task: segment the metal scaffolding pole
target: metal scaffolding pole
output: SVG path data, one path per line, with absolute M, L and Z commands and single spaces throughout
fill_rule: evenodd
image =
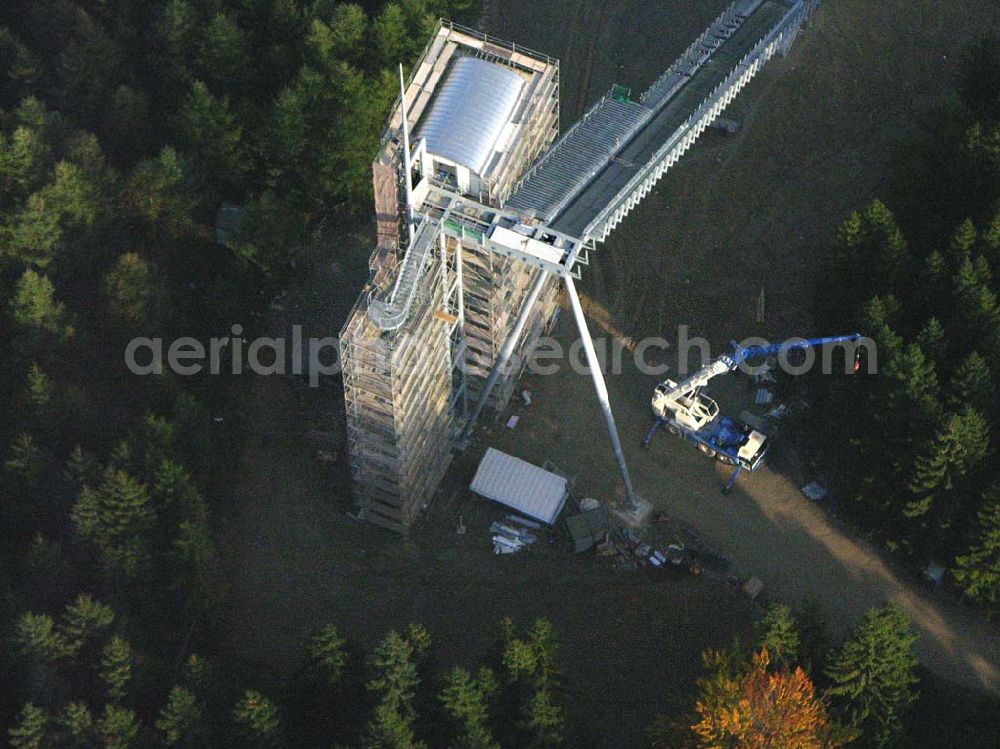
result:
M 631 481 L 613 414 L 611 410 L 609 395 L 603 375 L 589 331 L 582 307 L 579 300 L 572 277 L 568 275 L 564 277 L 565 284 L 579 332 L 581 337 L 600 406 L 603 412 L 608 433 L 624 484 L 629 504 L 628 511 L 637 514 L 641 511 L 640 504 L 635 494 Z
M 489 398 L 490 393 L 513 352 L 521 335 L 533 308 L 548 277 L 546 270 L 538 269 L 536 273 L 536 277 L 528 294 L 524 301 L 514 326 L 504 343 L 472 412 L 459 439 L 459 445 L 464 446 L 474 427 L 482 410 Z

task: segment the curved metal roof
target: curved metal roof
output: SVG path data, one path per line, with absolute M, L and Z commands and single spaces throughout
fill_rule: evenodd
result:
M 523 85 L 523 80 L 519 75 L 491 62 L 471 57 L 460 57 L 454 61 L 444 82 L 439 86 L 429 112 L 420 126 L 417 137 L 426 139 L 428 152 L 468 168 L 473 173 L 482 174 L 493 155 L 497 141 L 511 116 Z

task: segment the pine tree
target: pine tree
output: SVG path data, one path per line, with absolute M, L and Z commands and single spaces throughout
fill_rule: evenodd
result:
M 917 637 L 911 630 L 909 618 L 898 604 L 891 603 L 870 610 L 839 651 L 832 656 L 826 673 L 834 683 L 829 692 L 854 727 L 862 731 L 864 745 L 871 747 L 888 747 L 901 736 L 905 714 L 917 697 L 915 687 L 919 681 L 915 672 L 918 662 L 913 650 Z
M 928 296 L 939 296 L 949 280 L 949 272 L 947 262 L 943 254 L 935 250 L 925 258 L 921 274 L 923 286 Z
M 557 656 L 558 645 L 554 629 L 548 619 L 540 618 L 534 621 L 527 634 L 528 640 L 534 651 L 535 673 L 535 682 L 539 689 L 557 685 L 561 674 L 558 667 Z
M 21 205 L 28 196 L 42 186 L 51 166 L 51 151 L 44 125 L 33 127 L 22 125 L 15 127 L 9 139 L 5 135 L 0 135 L 0 179 L 0 194 L 6 203 Z M 32 97 L 27 97 L 24 102 L 32 101 Z
M 340 681 L 347 661 L 346 646 L 347 642 L 334 625 L 327 624 L 313 637 L 310 647 L 310 655 L 322 670 L 325 677 L 330 684 L 336 686 Z
M 243 128 L 236 116 L 228 99 L 214 96 L 203 81 L 195 81 L 177 116 L 176 128 L 185 153 L 190 157 L 192 165 L 200 175 L 204 190 L 221 182 L 225 184 L 238 184 L 249 167 Z
M 167 702 L 160 712 L 159 716 L 155 723 L 156 728 L 162 736 L 164 744 L 168 746 L 188 746 L 195 745 L 202 734 L 202 709 L 193 692 L 181 686 L 175 686 L 168 695 Z
M 398 3 L 390 2 L 383 9 L 381 13 L 374 21 L 373 30 L 376 50 L 380 67 L 395 69 L 396 65 L 409 59 L 412 44 L 403 9 Z
M 977 241 L 977 232 L 971 219 L 966 218 L 955 230 L 948 247 L 948 254 L 952 267 L 956 268 L 967 259 L 971 259 L 972 251 Z
M 496 681 L 492 671 L 488 669 L 481 669 L 476 678 L 460 667 L 455 667 L 449 673 L 439 699 L 454 725 L 454 740 L 451 745 L 456 749 L 499 749 L 499 744 L 494 740 L 489 725 L 489 701 L 496 689 Z
M 96 731 L 105 749 L 132 749 L 136 738 L 138 737 L 141 726 L 135 712 L 117 705 L 108 704 L 96 724 Z
M 249 71 L 253 70 L 247 36 L 231 13 L 219 12 L 212 16 L 203 32 L 203 39 L 197 56 L 198 72 L 207 81 L 212 84 L 214 89 L 221 92 L 236 92 L 242 87 Z
M 28 484 L 34 481 L 41 473 L 45 466 L 45 460 L 42 451 L 31 434 L 22 432 L 11 445 L 8 457 L 4 462 L 4 468 Z
M 329 27 L 331 31 L 331 54 L 337 58 L 352 64 L 357 64 L 361 61 L 365 53 L 365 36 L 368 20 L 363 9 L 355 3 L 338 4 L 333 10 L 332 16 L 329 20 Z
M 917 458 L 909 488 L 915 498 L 908 503 L 904 512 L 907 517 L 918 518 L 928 513 L 939 497 L 953 490 L 959 482 L 982 462 L 989 448 L 989 429 L 985 418 L 971 405 L 966 405 L 961 411 L 948 417 L 927 449 Z M 947 518 L 935 524 L 940 528 L 948 526 L 952 518 Z
M 983 282 L 982 272 L 970 258 L 961 261 L 953 280 L 955 303 L 955 320 L 952 328 L 960 333 L 959 338 L 967 350 L 975 348 L 983 344 L 990 345 L 1000 320 L 997 297 L 988 284 Z
M 56 301 L 54 286 L 48 278 L 29 268 L 20 276 L 11 305 L 14 319 L 17 324 L 26 328 L 57 334 L 64 332 L 63 318 L 64 314 L 64 305 Z
M 382 701 L 375 706 L 372 719 L 369 723 L 363 743 L 364 749 L 424 749 L 425 745 L 421 742 L 417 741 L 413 732 L 412 721 L 400 714 L 390 702 Z
M 190 477 L 180 465 L 164 468 L 164 462 L 177 463 L 177 433 L 175 425 L 164 417 L 148 414 L 137 427 L 130 432 L 127 438 L 118 443 L 112 453 L 112 466 L 123 469 L 143 481 L 152 483 L 155 489 L 160 482 L 168 484 L 167 475 L 175 491 L 186 493 L 191 490 L 185 487 L 191 483 Z
M 976 604 L 982 606 L 991 617 L 1000 616 L 1000 483 L 996 483 L 984 494 L 982 507 L 979 512 L 972 542 L 967 553 L 956 558 L 952 574 L 966 596 Z
M 276 749 L 285 745 L 281 723 L 277 707 L 269 700 L 257 691 L 248 690 L 234 709 L 234 719 L 241 733 L 251 746 L 260 749 Z
M 988 261 L 995 267 L 1000 267 L 1000 211 L 997 211 L 983 234 L 984 253 Z
M 65 656 L 68 650 L 67 645 L 61 634 L 56 628 L 54 620 L 46 614 L 36 614 L 28 612 L 20 617 L 16 624 L 13 639 L 14 648 L 20 654 L 41 663 L 50 663 Z
M 511 639 L 504 648 L 502 656 L 502 662 L 506 673 L 511 680 L 517 680 L 531 676 L 536 672 L 537 664 L 537 653 L 530 643 L 520 639 Z
M 995 385 L 991 370 L 983 357 L 974 350 L 960 365 L 953 374 L 949 383 L 947 399 L 947 403 L 954 411 L 970 405 L 981 411 L 986 411 L 990 406 L 995 393 Z
M 522 723 L 522 727 L 529 740 L 524 744 L 531 749 L 549 749 L 562 746 L 565 736 L 565 722 L 562 710 L 555 702 L 549 689 L 541 688 L 536 691 L 526 705 L 525 713 Z
M 80 594 L 67 606 L 59 627 L 59 632 L 64 641 L 68 653 L 73 656 L 77 655 L 89 639 L 111 626 L 115 618 L 115 614 L 111 608 L 95 600 L 88 594 Z
M 157 277 L 154 267 L 135 252 L 123 253 L 103 278 L 103 289 L 111 317 L 118 329 L 125 334 L 136 332 L 151 334 L 165 300 L 165 295 Z
M 426 655 L 431 645 L 431 640 L 430 633 L 423 624 L 410 622 L 407 627 L 406 637 L 413 649 L 413 658 L 418 661 Z
M 48 715 L 44 710 L 28 702 L 21 711 L 18 724 L 10 728 L 8 732 L 11 748 L 16 749 L 42 749 L 48 745 L 46 738 L 47 734 Z
M 532 746 L 554 746 L 563 740 L 563 719 L 561 707 L 555 702 L 554 695 L 559 685 L 559 672 L 556 655 L 557 647 L 555 633 L 550 623 L 544 619 L 537 619 L 529 629 L 524 638 L 516 638 L 512 621 L 504 620 L 501 624 L 501 640 L 503 647 L 501 659 L 505 677 L 508 704 L 518 705 L 521 718 L 519 723 L 523 742 Z
M 189 0 L 169 0 L 166 4 L 159 26 L 159 32 L 166 43 L 171 60 L 171 66 L 183 68 L 193 57 L 200 27 L 200 22 L 196 9 Z
M 789 606 L 784 604 L 774 603 L 767 607 L 763 617 L 755 625 L 755 649 L 766 649 L 771 656 L 771 661 L 777 668 L 788 668 L 797 663 L 800 647 L 800 639 L 796 621 Z
M 119 703 L 123 700 L 128 683 L 131 679 L 132 673 L 132 651 L 130 646 L 122 637 L 115 636 L 108 642 L 103 651 L 100 667 L 100 677 L 105 684 L 108 697 L 112 702 Z
M 393 704 L 412 717 L 412 703 L 419 680 L 416 665 L 413 660 L 414 648 L 409 639 L 392 630 L 376 648 L 370 659 L 370 664 L 374 674 L 373 678 L 367 683 L 366 688 L 385 702 Z
M 147 534 L 153 523 L 153 513 L 146 487 L 123 470 L 115 470 L 108 468 L 100 486 L 95 489 L 85 486 L 71 512 L 71 516 L 78 532 L 101 551 L 106 563 L 113 569 L 120 570 L 127 576 L 133 576 L 139 571 L 148 552 Z
M 77 444 L 71 452 L 64 469 L 64 478 L 77 488 L 81 488 L 83 485 L 93 483 L 99 479 L 100 473 L 98 462 L 94 456 Z
M 367 729 L 365 746 L 371 749 L 403 749 L 422 745 L 414 739 L 413 724 L 416 714 L 413 704 L 419 682 L 413 641 L 392 630 L 376 648 L 370 659 L 370 667 L 374 675 L 366 685 L 368 691 L 377 696 L 379 701 Z M 418 638 L 418 644 L 423 647 L 422 638 Z
M 138 162 L 127 180 L 121 195 L 125 205 L 141 219 L 151 224 L 159 224 L 171 235 L 181 234 L 191 224 L 194 200 L 190 193 L 186 162 L 174 148 L 167 146 L 162 149 L 157 157 Z
M 939 372 L 945 364 L 947 351 L 946 336 L 944 328 L 936 317 L 931 317 L 918 334 L 916 342 L 934 365 Z
M 75 701 L 67 704 L 58 718 L 59 725 L 68 735 L 70 747 L 89 747 L 93 745 L 91 738 L 94 726 L 93 718 L 89 709 L 84 703 Z
M 37 409 L 43 409 L 51 403 L 52 395 L 52 385 L 47 375 L 40 367 L 37 362 L 33 362 L 28 372 L 26 386 L 28 401 Z

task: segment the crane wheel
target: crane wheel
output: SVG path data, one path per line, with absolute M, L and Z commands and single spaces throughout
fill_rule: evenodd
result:
M 720 462 L 726 465 L 733 466 L 737 466 L 737 460 L 725 455 L 719 454 L 717 457 Z
M 681 432 L 677 427 L 669 424 L 666 428 L 669 433 L 674 436 L 681 436 Z
M 698 448 L 703 454 L 710 458 L 714 458 L 717 454 L 715 450 L 703 444 L 699 443 Z

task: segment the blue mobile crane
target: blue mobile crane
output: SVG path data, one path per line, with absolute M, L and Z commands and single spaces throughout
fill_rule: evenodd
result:
M 807 339 L 793 339 L 780 344 L 744 347 L 732 341 L 733 352 L 716 358 L 680 383 L 667 379 L 656 387 L 652 399 L 652 408 L 656 421 L 644 440 L 641 447 L 648 447 L 656 432 L 662 428 L 696 446 L 702 453 L 723 463 L 735 467 L 722 492 L 728 494 L 742 471 L 754 472 L 759 469 L 770 446 L 768 436 L 735 419 L 721 414 L 717 403 L 701 391 L 714 376 L 735 371 L 745 362 L 765 357 L 785 355 L 794 350 L 840 343 L 857 343 L 863 338 L 859 333 L 841 336 Z M 854 368 L 857 372 L 860 349 L 856 348 Z

